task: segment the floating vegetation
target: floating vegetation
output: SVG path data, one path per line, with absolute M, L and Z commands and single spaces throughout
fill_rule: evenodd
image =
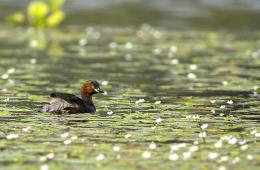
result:
M 259 143 L 260 132 L 259 123 L 259 109 L 260 104 L 259 95 L 259 70 L 260 62 L 256 56 L 260 43 L 256 41 L 260 36 L 257 32 L 251 32 L 252 36 L 245 39 L 239 34 L 218 32 L 174 31 L 159 29 L 146 24 L 137 29 L 128 29 L 104 27 L 78 27 L 66 28 L 62 31 L 51 30 L 48 36 L 44 36 L 44 42 L 40 42 L 42 34 L 27 41 L 26 35 L 20 35 L 28 30 L 21 28 L 17 29 L 6 27 L 5 34 L 0 34 L 0 42 L 4 47 L 0 49 L 0 94 L 0 146 L 1 150 L 0 161 L 3 169 L 17 169 L 18 164 L 20 169 L 79 169 L 83 167 L 90 169 L 224 169 L 258 169 L 260 160 Z M 79 94 L 78 87 L 87 79 L 96 79 L 100 81 L 107 93 L 94 98 L 97 109 L 97 114 L 86 114 L 56 115 L 48 113 L 39 113 L 38 109 L 48 101 L 48 95 L 54 91 L 60 91 L 68 93 Z M 246 51 L 257 52 L 255 55 Z
M 64 12 L 61 9 L 63 5 L 65 2 L 65 0 L 35 0 L 31 1 L 27 8 L 27 14 L 25 14 L 21 12 L 16 12 L 13 14 L 7 17 L 7 21 L 12 24 L 17 25 L 21 25 L 25 24 L 26 20 L 28 22 L 27 24 L 32 27 L 39 28 L 55 27 L 57 26 L 64 20 L 65 16 Z

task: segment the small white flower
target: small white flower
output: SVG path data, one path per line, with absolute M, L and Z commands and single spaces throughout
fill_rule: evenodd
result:
M 60 135 L 62 138 L 65 138 L 69 136 L 69 134 L 70 133 L 66 132 Z
M 113 146 L 113 151 L 116 152 L 120 151 L 120 147 L 118 146 Z
M 179 158 L 178 154 L 174 153 L 169 155 L 169 160 L 175 161 L 179 159 Z
M 218 157 L 218 153 L 214 152 L 210 152 L 208 156 L 209 156 L 209 159 L 213 160 L 217 158 Z
M 199 147 L 198 149 L 198 146 L 191 146 L 190 148 L 190 152 L 193 152 L 198 151 Z
M 221 105 L 220 108 L 220 109 L 224 109 L 226 106 L 225 105 Z
M 172 61 L 171 59 L 171 64 L 175 65 L 179 64 L 179 60 L 177 59 L 173 59 Z
M 85 30 L 86 34 L 91 34 L 96 30 L 92 27 L 87 27 Z
M 9 102 L 10 100 L 10 98 L 7 98 L 2 101 L 4 102 Z
M 156 31 L 154 32 L 153 33 L 153 37 L 157 39 L 161 38 L 161 32 L 157 31 Z
M 181 144 L 177 144 L 177 145 L 179 148 L 183 148 L 186 147 L 186 143 L 179 143 Z
M 130 54 L 126 54 L 124 57 L 126 61 L 131 61 L 133 58 L 134 57 Z
M 101 85 L 105 86 L 108 85 L 109 82 L 107 81 L 102 81 Z
M 156 147 L 156 144 L 153 142 L 149 144 L 149 149 L 156 149 L 157 145 Z
M 246 144 L 247 142 L 248 141 L 244 139 L 244 140 L 239 141 L 239 144 L 242 145 Z
M 259 56 L 259 52 L 257 51 L 254 52 L 253 51 L 251 55 L 253 59 L 257 59 Z
M 147 159 L 151 157 L 151 153 L 148 151 L 144 151 L 142 155 L 143 158 L 146 159 Z
M 221 148 L 222 146 L 222 140 L 220 140 L 213 145 L 217 148 Z
M 224 86 L 228 85 L 228 81 L 222 81 L 222 85 Z
M 30 47 L 34 48 L 38 46 L 39 42 L 38 41 L 34 39 L 35 40 L 31 40 L 29 46 L 30 44 Z
M 221 137 L 221 140 L 226 140 L 226 141 L 230 140 L 233 136 L 229 136 L 225 135 Z
M 37 63 L 37 59 L 34 58 L 30 60 L 31 65 L 32 64 L 36 64 Z
M 191 119 L 191 115 L 188 115 L 184 118 L 188 119 Z
M 233 164 L 235 164 L 239 162 L 241 160 L 239 159 L 241 158 L 237 157 L 235 158 L 230 162 Z
M 214 100 L 209 101 L 213 104 L 217 101 Z
M 8 75 L 9 74 L 13 74 L 15 72 L 15 68 L 11 68 L 7 70 Z
M 202 124 L 201 127 L 201 129 L 206 129 L 208 126 L 208 124 Z
M 155 101 L 154 105 L 155 104 L 157 105 L 161 104 L 161 101 Z
M 198 115 L 192 115 L 192 119 L 199 119 L 201 117 Z
M 228 100 L 227 103 L 228 104 L 232 105 L 233 103 L 233 101 L 232 100 Z
M 45 156 L 41 156 L 39 159 L 40 162 L 45 162 L 47 159 L 47 157 Z
M 193 80 L 197 79 L 197 77 L 194 73 L 190 73 L 187 75 L 188 79 Z
M 238 140 L 236 139 L 238 138 L 232 137 L 228 139 L 228 143 L 232 145 L 236 144 Z
M 260 137 L 260 133 L 255 133 L 255 137 Z
M 88 42 L 88 40 L 84 38 L 81 38 L 78 43 L 80 46 L 85 46 Z
M 22 128 L 23 133 L 24 132 L 28 132 L 31 128 L 31 126 L 27 126 L 29 127 Z
M 189 67 L 190 70 L 197 70 L 197 65 L 195 64 L 191 64 Z
M 124 135 L 124 138 L 127 139 L 132 136 L 131 134 L 128 134 Z
M 256 91 L 258 88 L 258 86 L 254 86 L 253 89 Z
M 211 111 L 214 115 L 215 111 L 213 108 Z
M 47 164 L 44 164 L 40 166 L 40 170 L 48 170 L 49 168 Z
M 249 154 L 247 156 L 248 161 L 249 160 L 253 160 L 253 155 Z
M 5 88 L 2 88 L 0 91 L 1 92 L 5 93 L 9 91 Z
M 249 133 L 253 135 L 257 133 L 257 131 L 255 130 L 254 130 Z
M 155 120 L 156 123 L 160 123 L 162 120 L 160 117 Z
M 199 135 L 200 138 L 205 138 L 206 136 L 206 132 L 200 132 Z
M 179 147 L 178 145 L 172 145 L 170 146 L 171 150 L 172 151 L 176 151 L 180 148 Z
M 131 42 L 127 42 L 125 45 L 125 48 L 128 49 L 132 49 L 133 48 L 133 44 Z
M 105 156 L 102 154 L 100 154 L 96 156 L 96 161 L 101 161 L 105 159 Z
M 49 159 L 53 159 L 55 156 L 55 154 L 54 153 L 50 153 L 45 156 Z
M 188 115 L 187 114 L 186 119 L 199 119 L 201 117 L 198 115 Z
M 2 77 L 2 79 L 8 79 L 9 77 L 9 75 L 8 74 L 4 74 L 0 77 Z
M 70 144 L 72 141 L 71 139 L 67 139 L 69 140 L 65 140 L 64 143 L 66 145 Z
M 153 54 L 156 55 L 162 54 L 161 53 L 161 49 L 157 48 L 153 50 Z
M 170 48 L 170 52 L 175 53 L 179 50 L 178 49 L 176 46 L 171 46 Z
M 20 136 L 17 134 L 8 134 L 6 137 L 6 139 L 11 140 L 16 139 Z
M 219 116 L 221 116 L 221 117 L 225 115 L 224 113 L 220 113 Z
M 72 135 L 71 140 L 75 140 L 78 139 L 78 136 L 73 136 Z
M 247 150 L 248 149 L 248 145 L 243 145 L 239 148 L 242 150 Z
M 137 100 L 135 103 L 137 104 L 142 103 L 146 100 L 142 99 Z
M 107 115 L 112 115 L 113 113 L 113 111 L 109 111 L 108 110 Z
M 194 145 L 198 145 L 200 143 L 198 141 L 194 141 L 193 143 Z
M 113 49 L 117 48 L 117 43 L 115 42 L 110 42 L 109 44 L 109 48 Z
M 184 152 L 183 155 L 183 160 L 186 160 L 190 158 L 191 156 L 191 152 Z
M 156 129 L 156 126 L 152 126 L 151 128 L 152 130 Z
M 229 157 L 227 156 L 222 156 L 221 158 L 220 156 L 220 161 L 223 162 L 225 162 L 229 160 Z
M 218 170 L 226 170 L 226 167 L 225 166 L 222 166 L 218 167 Z

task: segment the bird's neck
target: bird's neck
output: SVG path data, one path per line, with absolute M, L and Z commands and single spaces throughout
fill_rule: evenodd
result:
M 81 96 L 83 100 L 87 103 L 91 105 L 93 105 L 92 99 L 92 95 L 84 93 L 81 93 Z

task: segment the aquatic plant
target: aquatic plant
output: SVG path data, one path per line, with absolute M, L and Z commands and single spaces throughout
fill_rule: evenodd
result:
M 65 18 L 65 14 L 61 9 L 65 2 L 65 0 L 45 0 L 43 1 L 31 1 L 27 8 L 26 13 L 26 14 L 22 12 L 16 12 L 13 14 L 7 17 L 7 21 L 12 24 L 15 25 L 20 25 L 27 24 L 32 27 L 39 28 L 44 28 L 55 27 L 59 25 L 64 19 Z

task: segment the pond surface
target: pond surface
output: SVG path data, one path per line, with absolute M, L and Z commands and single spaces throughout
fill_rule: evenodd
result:
M 155 28 L 145 24 L 138 28 L 98 27 L 66 27 L 62 30 L 36 31 L 32 29 L 14 28 L 2 26 L 0 32 L 0 169 L 43 169 L 179 169 L 258 169 L 260 165 L 260 148 L 259 139 L 260 133 L 259 120 L 260 106 L 259 94 L 260 77 L 259 42 L 260 35 L 257 31 L 246 34 L 236 34 L 224 32 L 190 31 L 172 31 Z M 40 113 L 36 110 L 48 101 L 48 95 L 54 91 L 78 94 L 81 84 L 87 79 L 98 79 L 107 95 L 96 95 L 93 100 L 97 108 L 97 114 L 56 115 L 49 113 Z

